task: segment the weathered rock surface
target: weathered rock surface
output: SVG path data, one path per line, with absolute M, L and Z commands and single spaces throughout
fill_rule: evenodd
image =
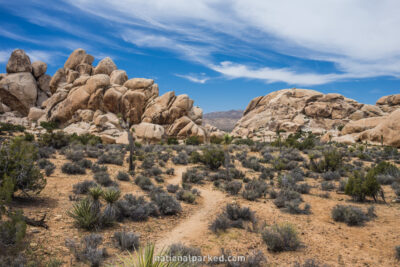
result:
M 288 133 L 295 132 L 299 130 L 310 131 L 316 134 L 325 134 L 322 139 L 326 141 L 330 140 L 345 143 L 352 143 L 360 141 L 380 142 L 382 133 L 385 137 L 384 144 L 400 146 L 398 137 L 394 134 L 395 129 L 399 129 L 398 111 L 400 107 L 400 95 L 385 96 L 378 100 L 376 105 L 362 104 L 338 94 L 324 94 L 311 90 L 294 88 L 277 91 L 254 99 L 248 104 L 243 116 L 237 123 L 232 133 L 235 136 L 250 138 L 257 140 L 266 140 L 275 136 L 278 129 Z
M 32 72 L 32 68 L 30 59 L 28 55 L 22 50 L 21 49 L 17 49 L 12 52 L 12 53 L 6 66 L 6 70 L 9 74 L 13 73 L 26 72 Z

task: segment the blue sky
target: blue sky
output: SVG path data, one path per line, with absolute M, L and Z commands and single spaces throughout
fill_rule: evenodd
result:
M 40 1 L 0 0 L 0 72 L 5 72 L 5 66 L 12 49 L 23 48 L 30 56 L 32 61 L 41 60 L 48 64 L 48 72 L 51 76 L 63 64 L 70 53 L 77 48 L 83 48 L 96 58 L 95 63 L 107 56 L 111 57 L 120 69 L 124 69 L 130 78 L 137 77 L 154 78 L 159 85 L 161 94 L 173 89 L 177 94 L 187 93 L 206 112 L 244 108 L 252 98 L 280 89 L 293 87 L 314 89 L 326 93 L 330 92 L 339 93 L 364 103 L 374 104 L 379 96 L 400 93 L 400 0 L 292 0 L 270 1 L 248 0 L 199 0 L 195 1 L 179 0 L 88 0 Z

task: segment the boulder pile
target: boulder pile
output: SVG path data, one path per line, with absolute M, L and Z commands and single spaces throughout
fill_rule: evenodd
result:
M 378 100 L 376 105 L 363 104 L 338 94 L 323 94 L 313 90 L 292 88 L 276 91 L 264 96 L 254 98 L 248 105 L 242 117 L 236 124 L 232 134 L 237 137 L 248 138 L 267 141 L 276 137 L 276 132 L 281 131 L 287 134 L 299 131 L 309 131 L 323 136 L 322 140 L 327 141 L 331 140 L 340 142 L 351 143 L 359 141 L 367 141 L 373 143 L 379 143 L 383 140 L 384 144 L 400 147 L 400 122 L 399 117 L 400 109 L 400 95 L 385 96 Z
M 135 128 L 137 138 L 149 141 L 157 141 L 169 137 L 174 137 L 182 139 L 192 136 L 198 136 L 204 142 L 208 137 L 206 130 L 201 126 L 203 112 L 199 107 L 193 106 L 194 101 L 186 95 L 177 95 L 173 92 L 168 92 L 160 96 L 158 86 L 152 79 L 138 78 L 129 79 L 125 71 L 119 70 L 111 58 L 104 58 L 95 66 L 91 65 L 95 58 L 82 49 L 76 49 L 69 57 L 62 68 L 58 69 L 53 77 L 45 76 L 47 80 L 46 86 L 42 86 L 40 82 L 47 68 L 35 62 L 31 64 L 28 56 L 21 50 L 14 51 L 7 66 L 8 75 L 1 79 L 0 100 L 11 110 L 22 110 L 21 115 L 28 116 L 29 121 L 36 125 L 42 121 L 53 121 L 58 123 L 66 132 L 79 134 L 88 133 L 99 135 L 107 143 L 127 142 L 125 131 L 127 127 Z M 10 78 L 16 72 L 25 78 Z M 39 96 L 39 92 L 46 92 L 46 98 Z

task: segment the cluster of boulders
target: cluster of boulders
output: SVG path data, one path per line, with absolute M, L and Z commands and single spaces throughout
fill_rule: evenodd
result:
M 341 142 L 352 143 L 359 141 L 367 141 L 400 147 L 400 122 L 399 117 L 400 109 L 400 95 L 386 96 L 379 99 L 376 105 L 363 104 L 338 94 L 323 94 L 313 90 L 292 88 L 273 92 L 265 96 L 257 97 L 251 101 L 244 112 L 243 116 L 237 123 L 232 133 L 235 136 L 267 141 L 276 137 L 279 131 L 287 134 L 299 131 L 309 131 L 323 136 L 322 140 L 329 140 Z
M 88 54 L 82 49 L 76 49 L 69 57 L 62 68 L 58 69 L 52 78 L 47 76 L 46 88 L 42 88 L 40 81 L 46 69 L 40 68 L 36 70 L 34 62 L 31 66 L 28 56 L 21 50 L 14 51 L 7 66 L 7 72 L 12 69 L 33 77 L 38 77 L 38 88 L 32 85 L 35 79 L 25 88 L 21 80 L 14 82 L 18 86 L 10 85 L 1 87 L 1 102 L 6 105 L 12 110 L 22 110 L 21 115 L 26 116 L 35 128 L 43 121 L 55 121 L 67 132 L 80 134 L 89 133 L 99 135 L 106 143 L 127 142 L 127 127 L 134 128 L 136 137 L 150 142 L 157 142 L 168 137 L 174 137 L 181 139 L 196 135 L 202 141 L 206 141 L 208 137 L 207 131 L 201 126 L 203 112 L 199 107 L 193 106 L 194 101 L 186 95 L 180 95 L 176 96 L 174 92 L 168 92 L 160 96 L 158 86 L 152 79 L 138 78 L 129 79 L 125 71 L 119 70 L 113 61 L 107 57 L 100 61 L 97 66 L 93 66 L 94 57 Z M 38 98 L 39 91 L 47 92 L 46 98 Z M 15 74 L 9 74 L 0 81 L 5 84 L 8 77 Z M 15 97 L 19 101 L 12 101 Z
M 47 64 L 40 61 L 31 62 L 29 57 L 21 48 L 13 51 L 6 66 L 7 74 L 0 74 L 0 100 L 1 98 L 0 109 L 1 113 L 13 111 L 16 115 L 27 116 L 31 107 L 39 106 L 51 95 L 50 90 L 50 84 L 51 76 L 46 74 L 47 68 Z

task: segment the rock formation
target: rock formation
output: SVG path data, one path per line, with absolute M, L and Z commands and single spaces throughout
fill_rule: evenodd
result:
M 394 133 L 400 129 L 399 111 L 400 105 L 400 95 L 385 96 L 378 100 L 376 105 L 362 104 L 338 94 L 324 94 L 311 90 L 294 88 L 277 91 L 254 99 L 248 104 L 243 116 L 237 123 L 232 133 L 233 135 L 258 140 L 268 140 L 275 137 L 278 130 L 282 130 L 288 134 L 299 130 L 312 132 L 323 136 L 322 140 L 330 140 L 347 143 L 353 143 L 359 141 L 366 141 L 374 143 L 380 143 L 382 134 L 384 144 L 400 147 L 399 135 Z
M 0 81 L 0 97 L 1 107 L 0 111 L 6 112 L 9 111 L 14 111 L 23 116 L 27 116 L 31 107 L 40 106 L 50 95 L 50 88 L 49 86 L 51 77 L 46 74 L 47 67 L 46 63 L 39 61 L 31 63 L 29 56 L 22 49 L 15 49 L 12 53 L 6 67 L 7 74 L 2 74 Z
M 62 68 L 58 69 L 52 78 L 45 74 L 47 67 L 45 63 L 37 61 L 31 64 L 28 56 L 21 50 L 15 50 L 11 56 L 7 66 L 8 75 L 1 75 L 0 88 L 1 110 L 6 111 L 18 111 L 32 123 L 44 121 L 56 121 L 66 132 L 79 134 L 90 133 L 98 135 L 106 142 L 113 143 L 119 141 L 125 143 L 126 131 L 122 125 L 131 125 L 136 131 L 137 138 L 155 142 L 172 135 L 181 139 L 191 136 L 197 136 L 204 141 L 208 138 L 207 131 L 201 126 L 203 111 L 198 107 L 193 106 L 194 101 L 186 95 L 176 95 L 172 91 L 159 96 L 159 87 L 152 79 L 138 78 L 129 79 L 125 71 L 119 70 L 111 58 L 105 58 L 99 62 L 97 66 L 93 66 L 94 57 L 88 54 L 82 49 L 76 49 L 69 57 Z

